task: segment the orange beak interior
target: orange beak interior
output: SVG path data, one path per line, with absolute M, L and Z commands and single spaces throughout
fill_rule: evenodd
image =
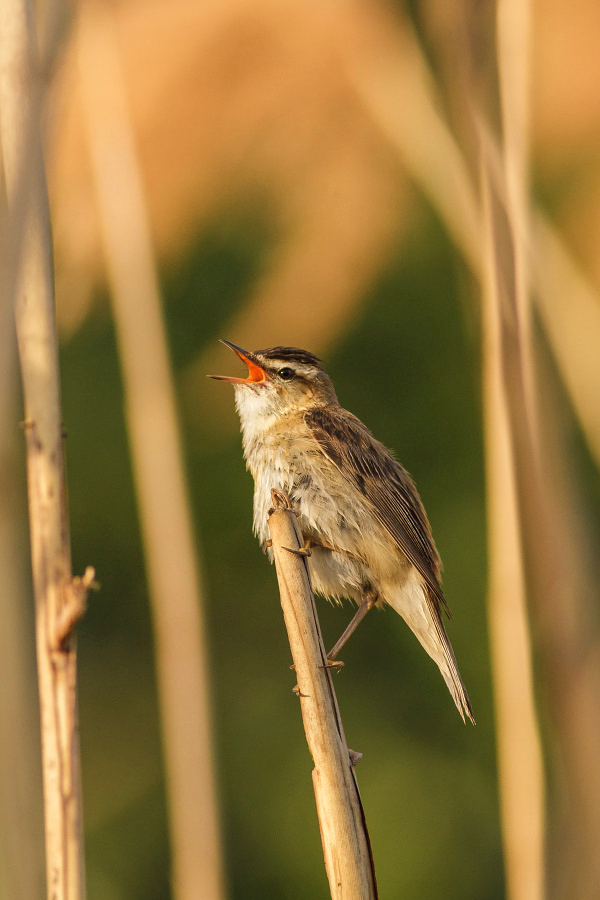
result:
M 245 363 L 248 368 L 248 376 L 244 378 L 215 375 L 207 376 L 216 380 L 220 380 L 235 384 L 258 384 L 266 381 L 268 377 L 264 369 L 252 360 L 248 352 L 228 341 L 222 339 L 221 342 L 233 350 L 241 360 Z

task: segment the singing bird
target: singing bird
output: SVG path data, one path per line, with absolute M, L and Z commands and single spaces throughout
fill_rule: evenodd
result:
M 313 589 L 330 600 L 353 599 L 358 605 L 357 612 L 327 658 L 332 661 L 366 613 L 375 605 L 389 604 L 400 614 L 439 668 L 461 716 L 474 722 L 470 701 L 442 620 L 442 609 L 449 613 L 440 582 L 441 563 L 422 502 L 411 478 L 389 450 L 380 443 L 358 418 L 340 406 L 331 380 L 314 354 L 288 346 L 251 352 L 223 340 L 248 367 L 248 377 L 210 376 L 234 384 L 236 406 L 241 422 L 244 456 L 254 480 L 254 531 L 264 546 L 269 547 L 268 512 L 272 504 L 271 488 L 286 492 L 298 513 Z

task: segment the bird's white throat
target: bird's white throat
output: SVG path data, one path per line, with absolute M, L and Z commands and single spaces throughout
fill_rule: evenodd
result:
M 252 387 L 245 385 L 235 385 L 235 403 L 240 418 L 241 428 L 245 444 L 261 438 L 285 412 L 277 393 L 268 386 Z

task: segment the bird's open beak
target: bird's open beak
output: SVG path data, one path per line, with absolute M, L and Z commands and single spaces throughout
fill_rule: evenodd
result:
M 253 360 L 250 352 L 243 349 L 226 340 L 221 339 L 221 342 L 233 350 L 237 355 L 248 367 L 248 376 L 244 378 L 215 375 L 209 375 L 208 377 L 218 380 L 226 381 L 235 384 L 259 384 L 264 382 L 269 379 L 264 369 Z

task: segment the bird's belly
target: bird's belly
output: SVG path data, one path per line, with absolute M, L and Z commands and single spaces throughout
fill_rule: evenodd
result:
M 344 596 L 353 599 L 358 603 L 372 587 L 376 578 L 367 565 L 361 561 L 352 559 L 341 553 L 313 546 L 308 562 L 311 584 L 314 591 L 338 603 Z
M 302 456 L 302 469 L 289 451 L 271 458 L 271 465 L 259 467 L 253 471 L 255 482 L 254 507 L 254 530 L 263 544 L 269 540 L 268 511 L 272 505 L 271 488 L 287 492 L 299 514 L 298 524 L 304 536 L 317 544 L 310 549 L 309 568 L 313 589 L 319 593 L 335 599 L 345 596 L 360 601 L 366 590 L 376 590 L 382 573 L 397 570 L 399 565 L 398 552 L 353 487 L 347 483 L 333 466 L 322 465 L 322 456 L 318 462 Z M 318 542 L 336 548 L 339 552 L 319 547 Z

